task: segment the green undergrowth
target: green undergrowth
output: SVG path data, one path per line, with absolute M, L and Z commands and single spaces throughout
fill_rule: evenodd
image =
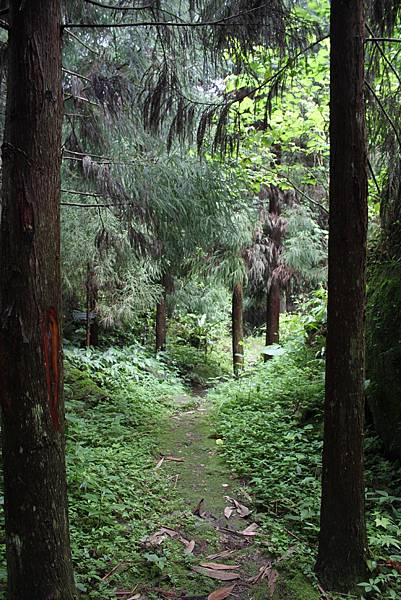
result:
M 215 383 L 228 378 L 232 374 L 230 340 L 224 339 L 212 347 L 199 348 L 183 343 L 178 340 L 173 338 L 165 355 L 167 362 L 178 370 L 183 379 L 190 385 L 208 387 L 214 385 Z
M 313 570 L 316 555 L 319 524 L 323 405 L 324 389 L 324 362 L 320 348 L 306 343 L 306 338 L 295 318 L 286 332 L 283 355 L 274 357 L 265 364 L 261 362 L 246 371 L 240 379 L 222 383 L 208 394 L 215 404 L 215 426 L 221 452 L 234 472 L 245 480 L 254 496 L 260 522 L 268 534 L 265 544 L 269 553 L 276 558 L 283 558 L 281 565 L 295 581 L 308 581 L 317 586 Z M 401 501 L 400 494 L 401 472 L 398 466 L 385 459 L 378 439 L 369 433 L 366 440 L 367 524 L 370 553 L 369 565 L 370 573 L 369 580 L 361 585 L 361 598 L 392 599 L 401 598 Z M 282 598 L 302 598 L 292 594 L 283 590 Z
M 114 598 L 116 589 L 132 590 L 139 580 L 151 582 L 158 579 L 162 569 L 140 548 L 140 539 L 160 527 L 162 516 L 177 509 L 177 501 L 171 481 L 154 469 L 158 457 L 157 434 L 165 427 L 174 397 L 185 391 L 179 379 L 159 361 L 150 357 L 137 345 L 121 349 L 111 348 L 106 351 L 67 349 L 65 383 L 67 423 L 67 462 L 72 550 L 78 587 L 84 598 Z M 112 575 L 102 580 L 116 565 L 120 565 Z

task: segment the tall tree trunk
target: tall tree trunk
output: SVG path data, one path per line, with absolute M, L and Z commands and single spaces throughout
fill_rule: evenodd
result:
M 279 327 L 280 317 L 281 295 L 280 283 L 274 272 L 278 265 L 278 259 L 282 243 L 282 233 L 280 216 L 281 210 L 279 196 L 279 189 L 274 186 L 270 186 L 269 195 L 269 216 L 271 223 L 271 233 L 270 231 L 272 259 L 271 263 L 270 284 L 268 287 L 266 299 L 266 346 L 279 342 Z M 265 363 L 271 356 L 266 354 L 264 356 Z
M 364 382 L 364 323 L 367 210 L 367 186 L 363 88 L 364 84 L 364 13 L 363 0 L 331 0 L 331 65 L 330 124 L 331 146 L 330 183 L 329 265 L 329 286 L 325 419 L 321 516 L 317 573 L 324 587 L 344 592 L 350 590 L 365 574 L 365 546 L 363 454 Z
M 156 340 L 156 352 L 163 351 L 166 347 L 167 325 L 167 308 L 166 304 L 167 294 L 167 290 L 166 275 L 162 279 L 163 290 L 163 294 L 160 300 L 157 305 L 156 310 L 155 336 Z
M 266 309 L 266 346 L 280 342 L 279 341 L 279 332 L 280 310 L 281 300 L 280 285 L 277 278 L 273 278 L 271 282 L 269 290 L 267 294 Z
M 0 250 L 0 348 L 2 435 L 4 474 L 5 519 L 8 578 L 8 600 L 71 600 L 75 597 L 68 528 L 64 428 L 63 375 L 60 322 L 61 307 L 60 282 L 60 176 L 62 109 L 60 17 L 60 2 L 55 0 L 10 0 L 10 26 L 8 52 L 8 90 L 5 135 L 2 149 L 3 171 L 3 202 Z
M 234 376 L 238 376 L 244 364 L 244 355 L 243 340 L 244 336 L 243 327 L 243 287 L 241 282 L 234 283 L 232 301 L 232 339 L 233 361 Z
M 88 262 L 87 269 L 86 294 L 86 347 L 94 346 L 98 346 L 98 323 L 95 312 L 96 311 L 98 290 L 95 278 L 95 272 L 92 264 Z

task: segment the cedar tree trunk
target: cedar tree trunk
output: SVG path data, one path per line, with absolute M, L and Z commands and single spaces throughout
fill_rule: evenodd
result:
M 364 15 L 363 0 L 331 0 L 331 68 L 330 123 L 331 145 L 330 186 L 328 334 L 327 339 L 326 388 L 321 517 L 318 558 L 316 570 L 324 588 L 345 592 L 351 589 L 365 576 L 365 545 L 363 449 L 364 391 L 364 325 L 367 204 L 366 157 L 363 90 L 364 84 Z
M 97 304 L 98 292 L 93 265 L 88 262 L 87 270 L 86 293 L 87 293 L 86 308 L 86 347 L 94 346 L 98 346 L 98 323 L 95 313 Z
M 166 277 L 163 277 L 162 281 L 163 289 L 163 294 L 160 300 L 157 305 L 156 310 L 156 322 L 155 326 L 156 348 L 156 352 L 165 350 L 166 346 L 167 324 L 167 305 L 166 307 L 167 292 Z
M 280 342 L 279 341 L 279 330 L 280 310 L 281 300 L 280 285 L 277 278 L 273 278 L 271 282 L 269 290 L 267 294 L 266 311 L 266 346 Z
M 64 430 L 63 376 L 60 321 L 60 176 L 62 109 L 60 17 L 60 0 L 10 0 L 10 24 L 8 54 L 8 89 L 5 134 L 2 149 L 3 173 L 3 202 L 0 250 L 0 346 L 2 437 L 4 472 L 5 522 L 8 577 L 8 600 L 71 600 L 75 597 L 68 528 Z
M 282 241 L 282 234 L 280 216 L 281 210 L 279 196 L 279 190 L 273 186 L 270 186 L 269 197 L 269 214 L 272 225 L 271 240 L 272 247 L 271 280 L 267 293 L 266 300 L 266 346 L 279 342 L 279 326 L 280 316 L 281 294 L 280 283 L 274 272 L 278 265 L 278 256 L 281 249 Z M 265 362 L 272 357 L 266 354 L 264 356 Z
M 232 306 L 232 339 L 233 361 L 233 365 L 234 375 L 237 376 L 243 367 L 244 361 L 243 339 L 244 335 L 243 330 L 243 287 L 241 283 L 237 282 L 233 287 Z

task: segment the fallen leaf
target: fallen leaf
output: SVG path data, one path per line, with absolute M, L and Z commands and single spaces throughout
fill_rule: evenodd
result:
M 253 523 L 249 525 L 249 526 L 239 533 L 245 536 L 253 536 L 257 535 L 257 531 L 259 528 L 259 526 L 255 523 Z
M 162 465 L 165 459 L 165 458 L 163 455 L 158 462 L 155 467 L 155 470 L 159 469 Z
M 237 573 L 221 571 L 212 569 L 208 569 L 203 567 L 192 567 L 192 570 L 200 574 L 211 578 L 220 580 L 225 581 L 237 579 L 240 579 L 240 575 Z
M 224 515 L 228 520 L 231 517 L 234 511 L 234 509 L 232 507 L 228 506 L 224 508 Z
M 180 457 L 170 456 L 170 455 L 168 456 L 164 456 L 164 459 L 167 461 L 180 462 L 184 462 L 184 459 Z
M 233 503 L 234 503 L 238 513 L 242 518 L 244 518 L 250 515 L 252 511 L 249 508 L 242 504 L 237 501 L 238 500 L 233 499 Z
M 192 540 L 187 544 L 186 545 L 185 543 L 186 547 L 184 551 L 185 554 L 192 554 L 193 551 L 195 546 L 195 542 L 196 541 Z
M 254 584 L 258 583 L 261 579 L 264 579 L 271 570 L 272 566 L 272 562 L 268 560 L 268 563 L 259 568 L 259 572 L 256 576 L 252 577 L 249 581 L 250 583 Z
M 212 560 L 219 558 L 222 558 L 230 555 L 236 552 L 234 551 L 236 550 L 225 550 L 218 553 L 210 555 L 206 557 L 207 559 Z
M 276 581 L 277 581 L 279 575 L 277 571 L 273 569 L 272 568 L 270 572 L 267 576 L 268 580 L 268 587 L 270 595 L 270 597 L 272 597 L 274 593 L 276 585 Z
M 237 565 L 230 565 L 212 562 L 210 563 L 200 563 L 200 566 L 203 567 L 210 569 L 221 570 L 234 570 L 239 568 L 239 566 Z
M 229 596 L 234 589 L 235 588 L 235 584 L 231 586 L 230 587 L 220 588 L 209 594 L 208 599 L 209 600 L 223 600 Z
M 202 498 L 198 503 L 196 507 L 193 511 L 193 515 L 201 517 L 204 515 L 204 512 L 202 512 L 202 506 L 204 502 L 204 498 Z

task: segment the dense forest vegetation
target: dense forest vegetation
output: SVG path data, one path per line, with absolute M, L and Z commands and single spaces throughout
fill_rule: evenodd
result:
M 401 1 L 389 0 L 0 0 L 0 123 L 2 140 L 0 221 L 0 364 L 1 368 L 0 597 L 5 600 L 221 600 L 225 598 L 290 600 L 401 599 L 401 19 Z

